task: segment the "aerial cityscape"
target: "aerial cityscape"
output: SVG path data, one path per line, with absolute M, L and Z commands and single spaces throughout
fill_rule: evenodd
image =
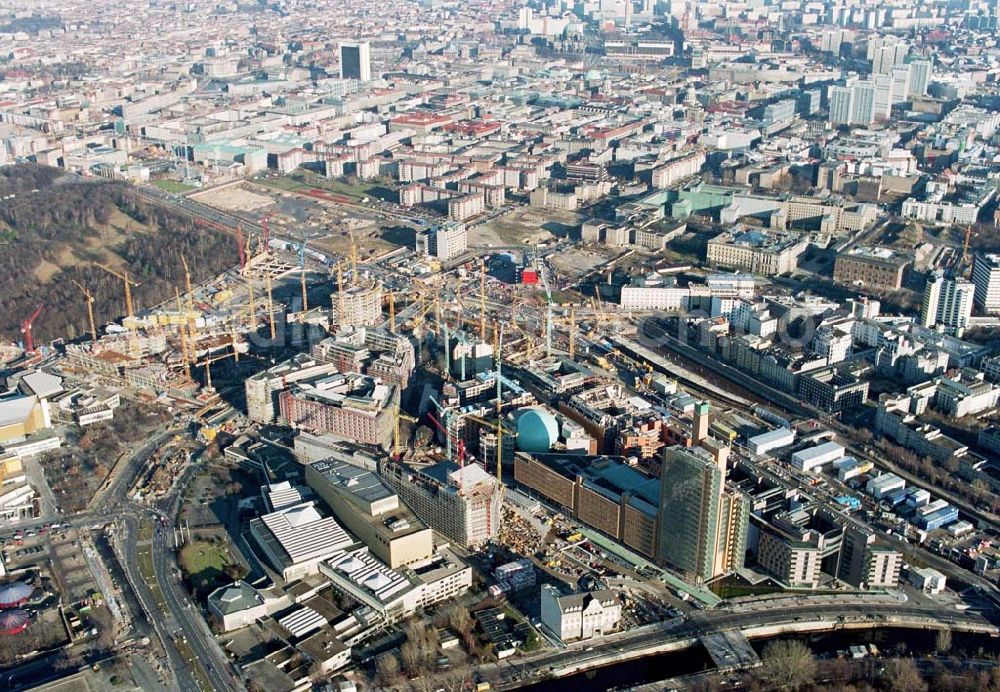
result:
M 454 0 L 0 0 L 0 569 L 0 690 L 60 692 L 148 691 L 357 692 L 764 690 L 1000 691 L 1000 3 L 996 0 L 527 0 L 465 3 Z

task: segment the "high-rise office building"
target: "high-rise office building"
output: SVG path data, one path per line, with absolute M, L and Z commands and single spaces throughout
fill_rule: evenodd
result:
M 971 279 L 974 286 L 974 297 L 975 303 L 984 313 L 1000 313 L 1000 254 L 992 253 L 984 253 L 975 255 Z
M 725 488 L 725 463 L 701 447 L 685 448 L 677 446 L 665 450 L 661 473 L 659 542 L 658 559 L 702 582 L 741 567 L 744 557 L 749 516 L 749 501 L 744 494 Z
M 929 276 L 926 283 L 921 308 L 921 325 L 929 328 L 939 325 L 956 329 L 963 329 L 969 325 L 975 288 L 972 283 L 964 279 L 945 276 L 944 272 L 939 270 Z
M 371 81 L 371 69 L 370 46 L 369 42 L 342 42 L 340 46 L 340 75 L 342 79 L 352 78 L 361 81 Z

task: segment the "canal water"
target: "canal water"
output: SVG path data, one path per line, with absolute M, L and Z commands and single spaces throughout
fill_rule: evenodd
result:
M 562 678 L 545 681 L 521 688 L 535 692 L 595 691 L 626 688 L 706 671 L 714 667 L 708 653 L 699 643 L 687 650 L 648 656 L 640 659 L 616 664 Z M 816 656 L 831 657 L 853 645 L 874 643 L 882 655 L 925 654 L 934 652 L 937 631 L 902 628 L 882 628 L 863 630 L 847 630 L 798 636 L 755 639 L 750 643 L 759 654 L 772 641 L 780 639 L 796 639 L 808 644 Z M 993 655 L 1000 653 L 1000 639 L 980 634 L 957 633 L 953 634 L 952 653 L 978 657 L 984 654 Z

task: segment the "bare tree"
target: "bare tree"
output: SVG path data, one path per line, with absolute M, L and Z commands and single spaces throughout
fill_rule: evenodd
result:
M 467 649 L 472 649 L 475 643 L 475 639 L 472 633 L 475 625 L 474 621 L 470 613 L 465 609 L 459 606 L 453 606 L 450 610 L 448 620 L 450 627 L 456 631 L 462 639 Z
M 407 640 L 400 648 L 400 657 L 402 661 L 403 670 L 410 676 L 414 677 L 419 675 L 422 671 L 426 662 L 426 656 L 419 641 Z
M 950 652 L 952 645 L 952 634 L 950 629 L 946 628 L 941 628 L 936 635 L 935 648 L 938 653 L 943 654 Z
M 795 640 L 780 640 L 768 644 L 763 651 L 762 657 L 763 665 L 762 672 L 771 684 L 778 689 L 796 690 L 811 683 L 814 679 L 816 671 L 816 662 L 810 649 L 804 644 Z
M 380 684 L 387 687 L 391 687 L 398 682 L 400 671 L 400 663 L 396 656 L 391 652 L 387 652 L 378 657 L 376 664 L 377 678 Z
M 886 688 L 891 692 L 925 692 L 927 688 L 913 659 L 907 658 L 898 658 L 890 661 L 886 664 L 882 678 Z

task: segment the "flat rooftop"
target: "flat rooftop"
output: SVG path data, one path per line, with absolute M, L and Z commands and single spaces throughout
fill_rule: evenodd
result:
M 280 556 L 285 567 L 333 553 L 348 548 L 356 542 L 332 517 L 323 517 L 315 507 L 313 502 L 307 502 L 259 517 L 250 523 L 256 526 L 258 538 L 267 545 L 273 555 Z

